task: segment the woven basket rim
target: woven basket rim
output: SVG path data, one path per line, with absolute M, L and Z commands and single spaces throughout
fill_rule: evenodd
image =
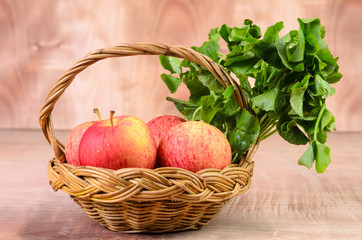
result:
M 246 163 L 242 167 L 235 164 L 231 164 L 222 169 L 204 169 L 195 173 L 185 169 L 170 167 L 162 167 L 153 169 L 141 168 L 123 168 L 118 170 L 89 166 L 76 166 L 67 163 L 63 163 L 54 157 L 48 164 L 48 176 L 52 188 L 55 192 L 60 189 L 73 197 L 101 203 L 118 203 L 124 201 L 134 201 L 139 202 L 146 201 L 160 201 L 165 200 L 189 202 L 222 202 L 230 199 L 236 195 L 243 193 L 249 189 L 254 166 L 254 162 Z

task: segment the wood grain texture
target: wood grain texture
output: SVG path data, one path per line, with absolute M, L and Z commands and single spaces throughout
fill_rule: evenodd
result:
M 231 26 L 240 25 L 245 18 L 250 18 L 265 31 L 266 27 L 280 20 L 284 21 L 284 32 L 297 28 L 297 17 L 308 18 L 319 17 L 327 29 L 326 40 L 333 54 L 340 57 L 340 67 L 344 77 L 340 83 L 336 84 L 337 94 L 328 101 L 328 107 L 336 116 L 338 129 L 344 131 L 362 131 L 361 119 L 362 115 L 362 88 L 357 87 L 359 83 L 359 74 L 362 64 L 362 2 L 358 0 L 321 0 L 293 1 L 281 0 L 272 1 L 256 0 L 197 0 L 110 0 L 106 1 L 66 0 L 61 1 L 31 0 L 0 0 L 0 50 L 2 58 L 0 62 L 0 128 L 38 128 L 37 115 L 46 95 L 59 76 L 78 59 L 93 50 L 122 42 L 152 41 L 189 46 L 198 46 L 207 39 L 209 29 L 220 26 L 225 23 Z M 98 63 L 77 77 L 72 86 L 57 105 L 54 113 L 55 129 L 69 129 L 83 121 L 94 119 L 92 109 L 97 106 L 106 116 L 111 108 L 120 114 L 133 114 L 146 121 L 160 114 L 178 114 L 173 106 L 164 100 L 169 93 L 159 76 L 163 72 L 156 57 L 143 56 L 108 60 Z M 184 87 L 175 97 L 187 98 L 187 91 Z
M 51 149 L 45 140 L 40 131 L 26 131 L 0 130 L 0 239 L 35 239 L 40 240 L 63 239 L 126 239 L 130 240 L 143 239 L 181 239 L 185 240 L 198 239 L 216 240 L 253 239 L 261 240 L 266 239 L 350 239 L 359 239 L 362 234 L 362 148 L 362 133 L 332 133 L 329 139 L 329 144 L 332 150 L 332 163 L 323 175 L 297 165 L 297 160 L 305 147 L 292 147 L 275 135 L 263 142 L 254 158 L 256 164 L 250 190 L 244 194 L 236 197 L 226 204 L 220 214 L 210 222 L 208 226 L 201 230 L 166 234 L 122 234 L 111 231 L 99 225 L 91 219 L 62 191 L 54 192 L 49 185 L 46 170 L 47 163 L 52 157 Z M 67 132 L 57 132 L 61 140 L 65 139 Z

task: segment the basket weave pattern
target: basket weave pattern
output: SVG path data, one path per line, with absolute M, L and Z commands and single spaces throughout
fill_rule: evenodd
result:
M 107 58 L 137 55 L 165 55 L 183 58 L 196 63 L 210 71 L 223 86 L 233 85 L 235 89 L 234 97 L 241 107 L 251 111 L 244 95 L 239 86 L 223 68 L 204 55 L 186 47 L 151 43 L 143 43 L 141 44 L 122 44 L 98 50 L 87 55 L 74 64 L 57 82 L 50 91 L 40 112 L 39 119 L 41 127 L 46 138 L 54 151 L 54 158 L 48 164 L 48 175 L 52 188 L 56 191 L 60 189 L 68 194 L 89 216 L 102 225 L 112 230 L 122 232 L 163 232 L 180 231 L 190 229 L 198 229 L 206 225 L 222 208 L 229 199 L 248 190 L 254 164 L 250 160 L 258 145 L 257 143 L 242 157 L 239 165 L 231 164 L 222 170 L 212 169 L 205 169 L 196 173 L 179 168 L 165 167 L 156 169 L 128 168 L 115 170 L 86 166 L 76 166 L 66 163 L 64 155 L 64 145 L 55 137 L 51 114 L 55 104 L 78 73 L 97 61 Z

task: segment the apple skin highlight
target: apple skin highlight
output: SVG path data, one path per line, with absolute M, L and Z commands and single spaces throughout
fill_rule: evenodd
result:
M 84 133 L 79 145 L 79 157 L 80 165 L 94 166 L 112 169 L 116 170 L 122 168 L 128 167 L 147 168 L 154 168 L 156 162 L 157 152 L 156 142 L 151 132 L 145 123 L 137 117 L 131 116 L 122 116 L 113 118 L 113 126 L 110 119 L 98 122 L 89 127 Z
M 179 124 L 171 129 L 165 137 L 161 141 L 158 148 L 158 165 L 164 167 L 179 167 L 193 172 L 197 172 L 203 169 L 210 168 L 222 169 L 231 163 L 232 156 L 230 144 L 229 144 L 227 139 L 221 131 L 212 125 L 196 121 L 190 121 Z

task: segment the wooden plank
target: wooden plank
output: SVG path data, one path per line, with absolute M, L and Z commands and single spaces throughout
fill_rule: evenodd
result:
M 357 88 L 361 63 L 362 24 L 356 24 L 362 22 L 362 2 L 354 0 L 318 1 L 288 1 L 282 0 L 270 1 L 256 0 L 252 1 L 218 0 L 183 1 L 175 0 L 128 0 L 93 1 L 91 5 L 87 0 L 68 1 L 22 0 L 18 1 L 0 1 L 0 50 L 2 54 L 0 65 L 1 78 L 0 85 L 0 107 L 2 115 L 0 119 L 0 128 L 38 128 L 37 115 L 47 93 L 58 77 L 78 59 L 93 50 L 120 42 L 153 41 L 190 46 L 199 45 L 206 40 L 209 29 L 220 26 L 224 23 L 234 26 L 240 25 L 245 18 L 253 19 L 265 31 L 266 27 L 280 20 L 284 21 L 285 31 L 297 28 L 297 17 L 307 18 L 320 17 L 327 30 L 326 39 L 333 54 L 340 57 L 341 71 L 344 75 L 343 82 L 336 84 L 337 94 L 328 101 L 328 107 L 336 116 L 338 129 L 348 131 L 361 131 L 362 103 L 361 88 Z M 93 118 L 92 108 L 97 107 L 106 115 L 112 109 L 121 114 L 133 114 L 146 121 L 160 114 L 177 114 L 174 106 L 163 99 L 170 94 L 158 76 L 163 72 L 156 57 L 147 56 L 108 60 L 98 63 L 80 74 L 58 103 L 54 112 L 55 125 L 57 129 L 69 129 L 82 122 Z M 187 91 L 184 87 L 175 97 L 187 98 Z
M 233 198 L 217 217 L 213 219 L 207 227 L 201 230 L 176 233 L 151 235 L 145 234 L 122 234 L 113 232 L 99 225 L 83 213 L 81 209 L 63 192 L 53 192 L 48 183 L 46 168 L 47 162 L 52 156 L 52 151 L 39 131 L 10 131 L 0 130 L 0 210 L 0 239 L 130 239 L 253 239 L 360 239 L 362 232 L 362 164 L 362 133 L 339 133 L 329 134 L 328 143 L 332 151 L 332 162 L 323 175 L 297 165 L 297 160 L 306 147 L 291 146 L 275 135 L 263 142 L 254 158 L 256 164 L 251 189 L 243 195 Z M 57 132 L 57 136 L 63 141 L 68 132 Z

